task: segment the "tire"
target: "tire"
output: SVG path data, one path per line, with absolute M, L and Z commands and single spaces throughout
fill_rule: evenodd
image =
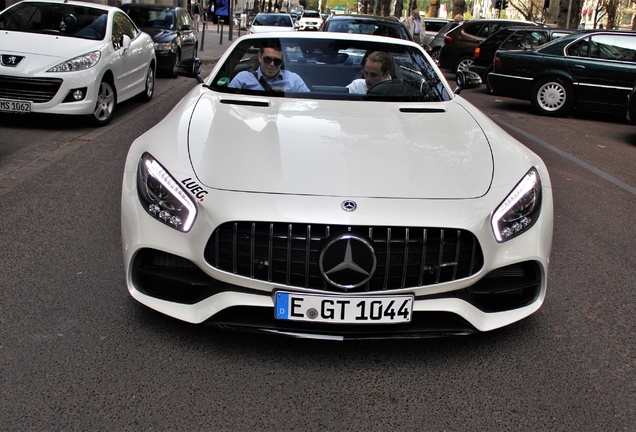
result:
M 531 101 L 534 109 L 537 113 L 541 115 L 557 117 L 566 115 L 571 111 L 575 101 L 574 90 L 571 84 L 560 78 L 554 77 L 552 78 L 545 78 L 538 81 L 533 88 Z
M 488 77 L 491 72 L 493 72 L 493 68 L 491 65 L 487 70 L 485 74 L 485 79 L 484 79 L 488 93 L 491 94 L 493 93 L 493 89 L 489 81 L 489 77 Z
M 172 65 L 168 71 L 168 76 L 172 78 L 176 78 L 178 76 L 175 72 L 175 69 L 181 59 L 181 52 L 178 48 Z
M 155 73 L 154 64 L 151 64 L 148 69 L 145 82 L 145 87 L 144 92 L 139 95 L 139 99 L 143 102 L 148 102 L 151 100 L 154 93 L 155 85 Z
M 98 90 L 96 106 L 92 116 L 92 122 L 97 126 L 103 126 L 109 123 L 114 116 L 117 103 L 114 88 L 110 81 L 104 79 L 100 84 Z
M 464 56 L 459 58 L 456 62 L 456 64 L 455 71 L 460 70 L 464 71 L 468 71 L 470 66 L 472 66 L 474 61 L 472 56 Z
M 433 49 L 429 54 L 430 56 L 436 64 L 439 64 L 439 60 L 440 50 L 438 47 L 437 49 Z

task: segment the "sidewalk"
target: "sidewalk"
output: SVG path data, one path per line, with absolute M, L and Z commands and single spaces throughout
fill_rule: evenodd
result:
M 198 35 L 199 43 L 199 47 L 197 56 L 205 63 L 215 63 L 229 47 L 238 39 L 239 33 L 237 29 L 232 29 L 232 40 L 229 40 L 229 29 L 228 25 L 223 25 L 223 32 L 220 31 L 220 27 L 216 24 L 209 22 L 204 30 L 199 31 Z M 247 34 L 247 30 L 241 29 L 240 34 L 242 36 Z

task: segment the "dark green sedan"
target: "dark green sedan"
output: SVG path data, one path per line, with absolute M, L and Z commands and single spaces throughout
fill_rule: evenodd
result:
M 575 109 L 594 111 L 625 113 L 627 97 L 636 80 L 636 32 L 627 31 L 589 30 L 569 35 L 545 45 L 534 51 L 499 51 L 495 54 L 494 69 L 487 77 L 489 84 L 495 95 L 506 96 L 530 101 L 535 111 L 540 114 L 551 116 L 565 116 Z

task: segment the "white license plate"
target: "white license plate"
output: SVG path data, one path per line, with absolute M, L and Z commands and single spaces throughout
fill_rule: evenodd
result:
M 0 99 L 0 111 L 4 112 L 31 113 L 31 101 L 19 101 Z
M 277 292 L 275 298 L 276 318 L 282 320 L 337 323 L 370 324 L 402 323 L 411 321 L 413 302 L 413 296 L 408 295 L 394 296 L 338 296 L 314 295 L 285 292 Z

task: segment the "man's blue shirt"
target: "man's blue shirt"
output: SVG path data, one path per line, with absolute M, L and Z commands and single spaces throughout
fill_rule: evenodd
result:
M 227 87 L 232 88 L 237 88 L 251 90 L 265 90 L 259 82 L 262 77 L 265 80 L 273 90 L 281 90 L 285 92 L 309 92 L 308 88 L 302 79 L 298 74 L 285 70 L 280 70 L 279 74 L 272 79 L 266 79 L 263 75 L 259 66 L 255 76 L 253 72 L 243 71 L 237 74 Z

